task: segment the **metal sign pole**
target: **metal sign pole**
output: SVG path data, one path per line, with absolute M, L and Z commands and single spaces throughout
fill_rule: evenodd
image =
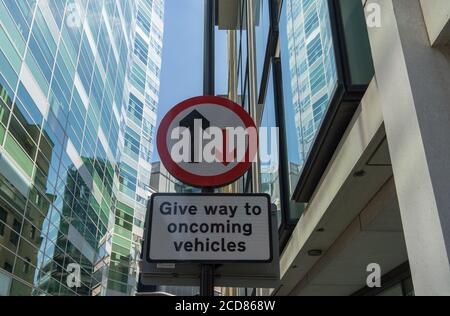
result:
M 204 46 L 204 95 L 215 96 L 215 0 L 205 0 L 205 13 Z M 214 278 L 215 266 L 204 264 L 201 265 L 200 288 L 200 296 L 213 297 L 214 295 Z M 209 188 L 205 188 L 201 191 L 204 193 L 214 193 L 214 189 Z
M 200 296 L 209 297 L 213 297 L 214 295 L 214 273 L 215 269 L 214 265 L 210 265 L 204 264 L 202 265 L 201 266 L 201 273 Z
M 214 289 L 214 282 L 215 266 L 210 264 L 202 264 L 201 266 L 200 287 L 200 296 L 209 297 L 213 297 L 215 292 Z M 202 193 L 214 193 L 214 189 L 206 188 L 202 189 Z

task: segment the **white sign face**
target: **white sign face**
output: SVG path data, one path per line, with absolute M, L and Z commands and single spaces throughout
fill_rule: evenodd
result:
M 170 263 L 181 262 L 218 263 L 237 262 L 272 262 L 271 217 L 270 197 L 266 195 L 186 194 L 154 194 L 151 199 L 147 232 L 148 244 L 148 262 Z

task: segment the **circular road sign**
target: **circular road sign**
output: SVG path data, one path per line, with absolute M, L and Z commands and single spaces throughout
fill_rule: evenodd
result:
M 157 132 L 157 147 L 162 162 L 170 174 L 182 182 L 195 187 L 219 187 L 227 185 L 235 181 L 248 171 L 256 156 L 258 144 L 258 140 L 255 123 L 249 114 L 239 105 L 227 99 L 211 96 L 202 96 L 187 100 L 175 106 L 163 119 Z M 245 142 L 239 141 L 238 136 L 239 132 L 245 131 Z M 203 153 L 209 153 L 218 159 L 212 160 L 204 157 Z M 211 135 L 218 135 L 220 131 L 220 140 Z M 244 144 L 244 149 L 238 148 Z

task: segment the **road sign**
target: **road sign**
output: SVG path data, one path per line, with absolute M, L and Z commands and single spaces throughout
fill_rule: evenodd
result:
M 262 194 L 243 195 L 231 194 L 161 194 L 153 194 L 149 205 L 147 227 L 146 258 L 148 262 L 159 263 L 199 263 L 218 264 L 243 262 L 252 263 L 267 263 L 272 261 L 272 237 L 270 196 Z
M 176 106 L 165 116 L 160 125 L 157 135 L 157 147 L 162 162 L 168 171 L 176 178 L 182 182 L 197 187 L 220 187 L 234 182 L 249 169 L 257 154 L 258 141 L 256 125 L 251 117 L 241 106 L 229 100 L 220 97 L 207 96 L 193 98 L 185 101 Z
M 269 263 L 231 263 L 215 265 L 215 271 L 214 282 L 215 286 L 229 287 L 268 288 L 278 288 L 280 285 L 279 243 L 278 236 L 278 217 L 276 207 L 272 204 L 272 246 L 273 260 Z M 143 259 L 140 264 L 140 284 L 147 286 L 156 286 L 160 285 L 165 286 L 198 286 L 200 282 L 198 278 L 202 271 L 200 264 L 196 263 L 156 263 L 148 262 L 148 248 L 149 241 L 145 237 L 143 247 Z

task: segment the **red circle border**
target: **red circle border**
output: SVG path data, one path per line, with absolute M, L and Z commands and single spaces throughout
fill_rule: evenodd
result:
M 200 176 L 189 172 L 182 168 L 172 159 L 166 144 L 166 136 L 169 128 L 173 120 L 182 112 L 191 107 L 203 104 L 212 104 L 225 107 L 238 115 L 247 128 L 253 128 L 256 130 L 256 124 L 249 114 L 239 105 L 227 99 L 214 96 L 199 96 L 183 101 L 171 109 L 162 120 L 157 133 L 157 148 L 162 162 L 170 174 L 182 182 L 195 187 L 209 187 L 213 188 L 222 187 L 234 182 L 242 176 L 250 169 L 252 157 L 246 162 L 239 162 L 236 167 L 225 173 L 213 176 Z M 260 143 L 257 136 L 257 148 Z M 249 156 L 249 149 L 244 158 Z

